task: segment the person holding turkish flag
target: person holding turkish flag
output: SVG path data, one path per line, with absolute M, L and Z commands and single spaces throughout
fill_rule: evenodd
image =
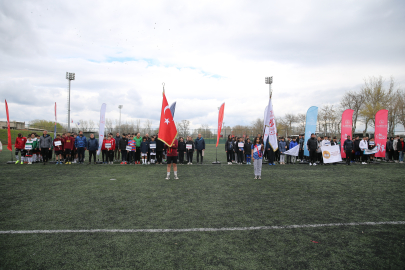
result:
M 174 122 L 173 117 L 164 92 L 163 93 L 163 98 L 161 114 L 160 124 L 158 136 L 158 140 L 162 141 L 166 145 L 168 154 L 167 161 L 167 175 L 166 180 L 170 179 L 171 164 L 173 164 L 174 175 L 174 179 L 178 179 L 177 174 L 177 149 L 178 143 L 176 139 L 177 134 L 177 130 Z

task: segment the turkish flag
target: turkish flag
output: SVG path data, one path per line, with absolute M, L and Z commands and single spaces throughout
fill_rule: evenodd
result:
M 175 123 L 174 123 L 172 114 L 166 98 L 165 93 L 163 93 L 163 98 L 161 114 L 160 124 L 158 136 L 158 139 L 165 143 L 167 146 L 171 147 L 177 135 L 177 131 Z

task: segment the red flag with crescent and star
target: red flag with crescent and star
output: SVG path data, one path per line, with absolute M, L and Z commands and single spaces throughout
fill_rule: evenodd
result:
M 158 139 L 165 143 L 167 146 L 171 147 L 177 135 L 177 131 L 176 126 L 173 120 L 173 117 L 170 110 L 170 105 L 169 107 L 164 91 L 163 93 L 163 98 L 161 114 L 160 124 L 158 136 Z

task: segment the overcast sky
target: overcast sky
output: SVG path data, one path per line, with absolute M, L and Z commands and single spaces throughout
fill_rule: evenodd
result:
M 123 104 L 122 120 L 150 119 L 154 127 L 158 127 L 162 100 L 162 82 L 165 82 L 166 94 L 169 104 L 177 100 L 175 121 L 190 120 L 194 129 L 204 123 L 216 128 L 218 108 L 225 101 L 225 125 L 249 124 L 256 118 L 261 118 L 268 101 L 268 86 L 264 82 L 265 76 L 273 76 L 273 104 L 276 118 L 288 113 L 305 113 L 309 107 L 338 103 L 345 91 L 359 89 L 366 77 L 373 76 L 394 77 L 400 85 L 405 85 L 405 1 L 394 1 L 207 1 L 0 1 L 0 96 L 9 102 L 10 120 L 27 121 L 38 119 L 53 120 L 54 101 L 58 104 L 58 122 L 67 122 L 67 88 L 66 71 L 77 73 L 71 88 L 71 118 L 76 122 L 80 119 L 92 119 L 98 122 L 101 103 L 107 103 L 106 118 L 119 119 L 118 105 Z M 0 109 L 0 119 L 5 120 L 5 109 Z

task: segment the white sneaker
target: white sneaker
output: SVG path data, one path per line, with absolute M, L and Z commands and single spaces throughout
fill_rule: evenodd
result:
M 309 166 L 312 166 L 312 163 L 309 163 Z
M 314 163 L 313 162 L 313 166 L 316 166 L 318 164 Z
M 368 164 L 366 162 L 362 162 L 363 166 L 364 165 Z
M 169 180 L 170 180 L 170 176 L 168 176 L 164 179 Z
M 150 165 L 150 162 L 148 162 L 148 165 Z
M 190 164 L 191 165 L 192 165 L 191 161 Z
M 179 179 L 177 175 L 175 175 L 174 178 L 176 180 L 178 180 Z

